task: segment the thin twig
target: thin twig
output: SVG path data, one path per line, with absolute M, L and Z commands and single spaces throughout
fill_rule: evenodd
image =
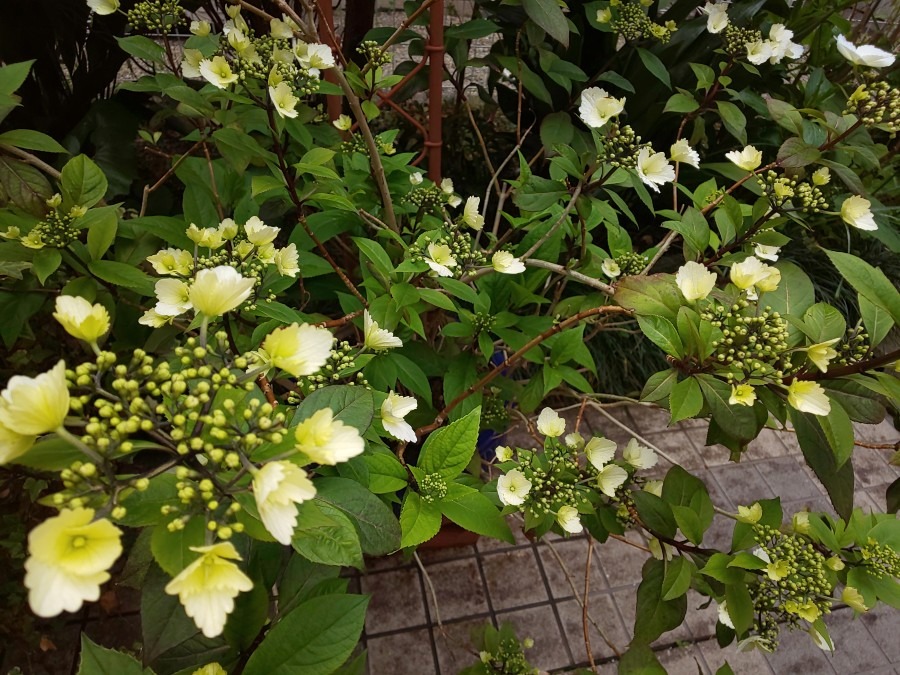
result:
M 558 274 L 565 275 L 578 282 L 599 290 L 608 295 L 613 295 L 615 290 L 612 286 L 593 278 L 557 264 L 537 259 L 528 258 L 523 260 L 524 264 L 528 266 L 546 269 L 554 272 Z
M 589 613 L 588 609 L 589 603 L 590 581 L 593 547 L 593 540 L 589 537 L 587 538 L 588 548 L 585 566 L 584 589 L 582 612 L 582 623 L 584 639 L 587 657 L 592 671 L 596 673 L 596 665 L 594 661 L 591 645 L 588 625 L 589 617 Z
M 581 193 L 584 183 L 580 181 L 573 192 L 570 200 L 557 220 L 546 233 L 525 252 L 521 257 L 524 258 L 530 258 L 556 231 L 565 221 L 571 211 L 574 207 L 577 200 Z
M 145 215 L 149 197 L 152 193 L 161 187 L 175 172 L 178 168 L 197 148 L 205 143 L 206 138 L 202 138 L 178 158 L 173 164 L 152 186 L 148 185 L 144 185 L 141 209 L 140 207 L 139 218 Z
M 0 150 L 17 157 L 27 163 L 40 169 L 57 180 L 61 178 L 60 172 L 36 156 L 26 151 L 4 143 L 0 143 Z

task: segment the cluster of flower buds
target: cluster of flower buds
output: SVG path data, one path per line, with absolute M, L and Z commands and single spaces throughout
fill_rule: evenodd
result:
M 126 11 L 128 22 L 133 31 L 141 31 L 155 33 L 168 33 L 178 26 L 185 25 L 186 21 L 185 13 L 179 0 L 142 0 Z
M 23 235 L 17 226 L 12 226 L 0 235 L 6 239 L 17 240 L 24 246 L 32 249 L 53 248 L 63 248 L 73 241 L 78 238 L 79 232 L 76 221 L 87 213 L 87 209 L 81 206 L 74 206 L 66 211 L 59 209 L 63 202 L 61 195 L 57 193 L 45 201 L 48 209 L 42 220 L 36 223 L 27 234 Z
M 649 17 L 646 9 L 653 3 L 648 0 L 640 0 L 636 2 L 617 0 L 610 0 L 609 7 L 598 9 L 596 16 L 598 23 L 609 23 L 611 28 L 626 40 L 635 41 L 646 39 L 655 39 L 667 44 L 677 27 L 674 21 L 668 21 L 664 24 L 655 23 Z
M 865 125 L 882 129 L 893 134 L 900 131 L 900 89 L 884 81 L 877 81 L 861 85 L 849 98 L 845 114 L 855 114 Z

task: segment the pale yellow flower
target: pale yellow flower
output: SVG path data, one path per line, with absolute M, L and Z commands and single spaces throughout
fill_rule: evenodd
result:
M 25 435 L 15 432 L 4 425 L 0 423 L 0 466 L 14 460 L 23 455 L 31 448 L 35 440 L 35 435 Z
M 740 405 L 752 407 L 757 397 L 755 390 L 750 384 L 739 384 L 737 385 L 733 385 L 729 401 L 729 405 Z
M 401 339 L 397 337 L 390 331 L 380 328 L 379 324 L 373 319 L 367 310 L 364 310 L 364 344 L 366 348 L 376 351 L 381 351 L 394 348 L 402 347 L 403 344 Z
M 170 595 L 177 595 L 187 614 L 208 639 L 222 634 L 228 616 L 234 608 L 234 599 L 239 593 L 251 590 L 253 586 L 251 579 L 241 571 L 233 561 L 242 559 L 231 542 L 225 542 L 207 546 L 189 548 L 201 555 L 166 585 L 165 592 Z
M 292 89 L 288 83 L 282 81 L 274 87 L 270 86 L 268 89 L 270 98 L 278 115 L 283 118 L 295 118 L 299 115 L 296 106 L 300 100 L 297 96 L 295 96 Z
M 863 197 L 856 195 L 852 195 L 845 200 L 842 204 L 840 213 L 843 220 L 848 224 L 861 230 L 873 231 L 878 229 L 871 211 L 871 202 Z
M 334 420 L 331 408 L 323 408 L 296 426 L 294 434 L 297 449 L 305 454 L 314 463 L 334 465 L 348 460 L 364 452 L 364 441 L 354 427 L 345 425 L 339 420 Z
M 524 262 L 509 252 L 500 250 L 494 253 L 492 257 L 491 264 L 495 271 L 504 274 L 518 274 L 524 272 L 526 269 Z
M 617 99 L 611 96 L 603 88 L 591 87 L 584 90 L 581 95 L 581 101 L 579 109 L 579 115 L 584 123 L 588 126 L 594 128 L 602 127 L 610 119 L 618 115 L 624 110 L 625 98 Z
M 69 335 L 92 344 L 96 344 L 97 340 L 110 329 L 110 318 L 108 312 L 104 306 L 98 303 L 92 304 L 87 300 L 79 296 L 70 296 L 62 295 L 56 297 L 54 317 L 63 327 Z
M 325 365 L 331 354 L 334 337 L 326 328 L 294 323 L 290 325 L 274 329 L 264 340 L 259 351 L 254 354 L 258 360 L 267 366 L 281 369 L 295 377 L 302 377 L 315 374 Z
M 607 8 L 597 10 L 596 17 L 596 21 L 601 24 L 605 24 L 611 21 L 612 16 L 611 9 Z
M 644 145 L 637 154 L 636 171 L 641 181 L 655 191 L 659 193 L 659 186 L 675 180 L 675 169 L 668 161 L 664 153 L 660 152 L 653 153 L 651 148 Z
M 823 388 L 817 383 L 812 381 L 794 380 L 788 388 L 788 403 L 797 410 L 819 416 L 826 416 L 830 413 L 831 407 L 830 402 Z
M 562 435 L 565 431 L 566 424 L 565 420 L 549 407 L 544 407 L 540 413 L 537 420 L 537 428 L 538 432 L 549 438 L 554 438 Z
M 611 258 L 605 258 L 601 264 L 601 270 L 604 274 L 612 279 L 614 279 L 621 275 L 621 268 L 615 260 Z
M 200 62 L 199 67 L 200 74 L 209 82 L 218 88 L 224 89 L 238 80 L 238 75 L 232 71 L 227 61 L 221 56 L 216 56 L 211 59 L 205 59 Z
M 195 20 L 191 22 L 189 29 L 192 34 L 203 37 L 210 34 L 211 30 L 211 26 L 209 22 L 204 20 Z
M 830 171 L 828 167 L 822 167 L 813 172 L 812 177 L 812 181 L 814 185 L 819 186 L 827 185 L 830 181 Z
M 245 278 L 236 270 L 232 267 L 224 265 L 199 271 L 189 289 L 189 298 L 195 311 L 201 313 L 208 318 L 217 317 L 235 309 L 243 303 L 250 295 L 256 282 L 255 278 Z
M 748 145 L 742 151 L 730 151 L 724 156 L 745 171 L 755 171 L 762 163 L 762 152 L 758 150 L 752 145 Z
M 267 531 L 281 544 L 290 545 L 297 522 L 297 510 L 296 505 L 315 497 L 316 489 L 304 470 L 289 461 L 272 461 L 261 467 L 254 475 L 252 483 L 253 492 L 260 517 Z
M 763 513 L 761 505 L 757 502 L 756 502 L 750 506 L 738 506 L 737 520 L 743 523 L 754 524 L 758 522 L 762 517 Z
M 531 488 L 532 484 L 519 469 L 513 469 L 498 478 L 497 487 L 498 496 L 501 502 L 505 505 L 520 506 L 524 503 Z
M 623 450 L 623 459 L 629 464 L 637 469 L 649 469 L 655 466 L 658 462 L 658 457 L 655 451 L 648 447 L 639 444 L 635 438 L 631 438 Z
M 711 33 L 715 34 L 719 33 L 725 29 L 729 22 L 729 18 L 727 14 L 728 2 L 708 2 L 700 10 L 707 15 L 707 30 Z
M 403 418 L 417 408 L 417 400 L 413 397 L 403 396 L 391 391 L 381 406 L 381 415 L 382 423 L 386 431 L 394 437 L 398 439 L 413 443 L 418 439 L 412 426 Z
M 192 308 L 190 297 L 190 287 L 186 282 L 178 279 L 161 279 L 155 283 L 155 294 L 157 298 L 157 303 L 154 310 L 157 315 L 168 317 L 176 317 Z
M 99 15 L 109 15 L 115 13 L 119 8 L 120 4 L 119 0 L 87 0 L 88 7 L 95 13 Z
M 825 342 L 812 345 L 806 348 L 808 357 L 821 372 L 827 372 L 830 361 L 837 357 L 838 353 L 831 345 L 835 344 L 841 338 L 835 338 Z
M 513 457 L 513 449 L 508 446 L 498 446 L 495 451 L 495 457 L 498 462 L 505 462 L 511 460 Z
M 754 248 L 754 253 L 756 257 L 774 262 L 778 260 L 780 250 L 780 246 L 771 246 L 757 243 Z
M 872 45 L 862 45 L 856 46 L 842 35 L 838 35 L 836 39 L 838 52 L 851 63 L 855 65 L 865 66 L 873 68 L 881 68 L 893 65 L 895 58 L 894 54 L 883 50 Z
M 579 513 L 575 507 L 565 505 L 560 507 L 557 513 L 557 522 L 565 532 L 573 534 L 580 534 L 583 530 L 583 526 L 580 520 Z
M 597 470 L 602 470 L 614 457 L 617 446 L 615 442 L 609 439 L 601 437 L 592 437 L 587 443 L 584 448 L 584 452 L 587 459 Z
M 465 205 L 462 218 L 463 222 L 476 231 L 480 231 L 484 225 L 484 216 L 479 213 L 480 198 L 475 196 L 471 196 L 467 198 Z
M 96 601 L 100 594 L 100 585 L 110 578 L 108 570 L 122 553 L 121 530 L 104 518 L 93 523 L 94 514 L 93 509 L 62 510 L 57 516 L 49 518 L 32 530 L 28 537 L 29 557 L 26 561 L 25 585 L 29 590 L 29 604 L 36 615 L 43 617 L 53 617 L 64 611 L 74 612 L 81 608 L 84 601 Z
M 147 257 L 147 261 L 151 263 L 156 273 L 163 275 L 168 275 L 189 276 L 193 269 L 193 254 L 189 251 L 173 248 L 159 250 L 156 254 Z
M 866 606 L 864 598 L 858 590 L 852 586 L 845 586 L 842 592 L 841 599 L 844 603 L 851 607 L 856 612 L 863 613 L 870 609 Z
M 299 254 L 295 244 L 291 242 L 288 246 L 277 250 L 274 256 L 274 263 L 280 275 L 283 276 L 296 277 L 300 270 L 299 265 Z
M 249 241 L 258 247 L 273 242 L 280 232 L 280 228 L 267 225 L 255 215 L 247 220 L 244 226 L 245 232 Z
M 201 77 L 201 73 L 199 67 L 204 58 L 203 54 L 200 50 L 187 48 L 183 50 L 183 58 L 181 64 L 182 75 L 187 78 L 197 78 Z
M 691 147 L 686 139 L 680 139 L 670 147 L 670 160 L 674 162 L 683 163 L 687 164 L 695 168 L 699 168 L 699 154 Z
M 456 267 L 458 263 L 453 256 L 449 246 L 445 244 L 440 244 L 430 243 L 428 246 L 428 255 L 423 259 L 429 267 L 440 276 L 447 277 L 454 276 L 450 268 Z
M 615 464 L 607 464 L 597 473 L 597 487 L 602 493 L 611 498 L 615 497 L 616 490 L 628 479 L 628 472 L 623 468 Z
M 186 236 L 199 246 L 215 249 L 221 247 L 224 243 L 221 230 L 211 227 L 199 229 L 195 224 L 191 223 L 186 231 Z
M 337 119 L 333 120 L 332 124 L 339 130 L 344 131 L 348 131 L 352 126 L 352 119 L 348 115 L 340 114 Z
M 54 368 L 33 378 L 17 375 L 11 377 L 6 387 L 0 395 L 0 424 L 17 434 L 28 436 L 34 436 L 53 431 L 62 427 L 69 410 L 69 395 L 65 375 L 65 363 L 61 359 Z
M 715 286 L 717 277 L 715 273 L 710 271 L 703 265 L 693 261 L 688 261 L 677 271 L 675 280 L 678 287 L 685 299 L 691 302 L 706 298 Z

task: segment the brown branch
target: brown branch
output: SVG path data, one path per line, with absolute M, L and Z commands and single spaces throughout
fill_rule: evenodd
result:
M 268 379 L 265 374 L 259 374 L 256 379 L 256 383 L 260 390 L 263 392 L 268 403 L 274 407 L 278 403 L 273 390 L 271 383 Z
M 440 411 L 433 422 L 416 430 L 416 435 L 420 438 L 424 435 L 438 428 L 446 420 L 449 413 L 470 396 L 476 393 L 498 376 L 501 372 L 514 364 L 530 350 L 563 330 L 588 318 L 606 313 L 617 313 L 630 314 L 630 310 L 614 305 L 604 305 L 585 310 L 562 321 L 531 340 L 455 398 Z
M 590 580 L 593 546 L 593 540 L 588 536 L 588 550 L 586 558 L 584 584 L 584 592 L 582 608 L 582 623 L 585 646 L 589 663 L 592 671 L 596 673 L 596 665 L 593 657 L 590 639 L 588 623 L 589 618 L 588 609 L 589 602 Z
M 900 349 L 898 349 L 880 356 L 844 366 L 830 367 L 826 373 L 816 372 L 809 372 L 798 375 L 794 377 L 787 377 L 782 381 L 787 384 L 794 380 L 814 381 L 835 379 L 844 376 L 858 374 L 891 363 L 900 359 Z
M 34 155 L 24 150 L 4 143 L 0 143 L 0 150 L 16 157 L 28 164 L 32 165 L 58 180 L 62 177 L 59 171 Z
M 343 326 L 362 314 L 364 310 L 358 310 L 339 318 L 313 324 L 318 327 L 331 328 Z
M 152 193 L 161 187 L 175 172 L 182 163 L 200 146 L 204 144 L 206 139 L 202 138 L 176 160 L 169 170 L 168 170 L 151 186 L 146 184 L 143 189 L 143 194 L 139 217 L 143 217 L 145 215 L 149 197 Z

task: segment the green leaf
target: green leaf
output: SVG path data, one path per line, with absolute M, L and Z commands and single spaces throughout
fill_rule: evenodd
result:
M 393 271 L 393 264 L 389 256 L 379 244 L 373 240 L 360 237 L 355 237 L 353 240 L 365 257 L 369 259 L 381 273 L 389 278 Z
M 677 525 L 684 535 L 693 543 L 699 545 L 702 541 L 704 533 L 711 526 L 714 516 L 714 509 L 706 486 L 703 481 L 689 473 L 678 465 L 674 465 L 667 473 L 663 483 L 662 498 L 666 503 L 670 505 Z
M 446 26 L 444 34 L 447 39 L 455 39 L 470 40 L 487 37 L 491 35 L 499 30 L 499 26 L 495 23 L 486 19 L 477 18 L 469 20 L 457 25 Z
M 363 552 L 373 556 L 383 556 L 399 549 L 401 536 L 400 525 L 392 510 L 369 490 L 353 480 L 336 477 L 322 477 L 315 480 L 316 500 L 325 502 L 347 515 L 356 527 Z
M 815 303 L 815 294 L 813 285 L 806 273 L 795 264 L 785 261 L 779 261 L 775 266 L 780 270 L 782 277 L 777 289 L 762 296 L 761 302 L 772 307 L 774 311 L 780 312 L 782 316 L 802 316 L 805 311 Z M 793 339 L 789 339 L 789 345 L 794 347 L 801 334 L 793 325 L 789 325 L 789 332 Z
M 133 57 L 159 63 L 161 64 L 165 63 L 165 51 L 163 47 L 149 38 L 139 35 L 134 35 L 126 37 L 115 37 L 121 49 Z
M 632 492 L 636 510 L 640 516 L 642 522 L 655 532 L 670 538 L 675 536 L 677 527 L 673 512 L 669 504 L 661 498 L 649 492 L 641 490 Z
M 681 358 L 684 354 L 684 347 L 675 327 L 670 320 L 664 317 L 655 315 L 638 315 L 637 319 L 640 327 L 645 336 L 671 356 Z
M 690 248 L 689 258 L 693 259 L 698 253 L 702 253 L 708 247 L 711 231 L 705 218 L 695 207 L 688 207 L 680 220 L 670 220 L 663 223 L 664 227 L 680 233 Z
M 573 125 L 569 114 L 563 111 L 551 113 L 543 118 L 540 129 L 540 137 L 543 145 L 546 150 L 552 150 L 555 145 L 570 145 L 573 137 L 575 129 Z
M 678 379 L 678 371 L 674 369 L 669 369 L 655 373 L 650 377 L 645 385 L 640 397 L 642 401 L 652 402 L 656 403 L 663 400 L 670 395 L 672 389 Z
M 753 626 L 754 620 L 754 606 L 747 587 L 746 583 L 728 584 L 725 589 L 725 596 L 728 614 L 734 624 L 735 630 L 739 635 L 746 633 Z
M 45 471 L 59 471 L 69 467 L 75 461 L 84 461 L 86 457 L 83 452 L 74 446 L 69 441 L 53 436 L 43 438 L 36 443 L 23 455 L 11 461 L 16 464 Z
M 31 130 L 18 129 L 8 131 L 0 134 L 0 144 L 4 144 L 19 148 L 43 152 L 60 153 L 69 154 L 65 148 L 52 138 L 43 133 Z
M 287 675 L 329 675 L 349 657 L 356 645 L 363 628 L 369 598 L 365 596 L 342 594 L 315 597 L 299 605 L 272 628 L 250 658 L 244 671 L 244 675 L 271 675 L 275 673 Z
M 352 521 L 340 510 L 328 503 L 321 500 L 316 499 L 298 504 L 298 525 L 292 538 L 292 546 L 296 552 L 313 562 L 327 565 L 350 566 L 362 569 L 362 550 L 359 535 Z
M 46 279 L 58 269 L 62 261 L 62 257 L 59 249 L 51 248 L 44 248 L 37 252 L 32 260 L 32 270 L 42 285 Z
M 470 531 L 482 535 L 496 538 L 511 544 L 516 541 L 506 520 L 489 498 L 475 488 L 457 483 L 451 483 L 448 487 L 447 495 L 438 502 L 441 512 L 453 522 Z
M 190 547 L 204 546 L 205 540 L 205 522 L 200 518 L 191 518 L 182 530 L 169 531 L 165 524 L 160 524 L 155 527 L 151 538 L 151 549 L 154 558 L 161 568 L 168 574 L 174 577 L 199 555 L 195 552 L 191 551 Z
M 0 93 L 7 95 L 12 95 L 25 81 L 35 60 L 34 59 L 21 62 L 8 64 L 0 67 Z
M 164 473 L 149 479 L 148 487 L 144 490 L 133 490 L 121 500 L 121 505 L 125 507 L 127 511 L 125 517 L 121 519 L 122 524 L 131 527 L 142 527 L 156 524 L 162 520 L 161 507 L 165 505 L 176 501 L 178 492 L 176 485 L 179 481 L 174 473 Z
M 638 589 L 637 595 L 633 644 L 649 645 L 664 633 L 682 624 L 687 608 L 686 594 L 668 601 L 663 599 L 663 584 L 665 573 L 665 566 L 662 561 L 650 559 L 643 566 L 641 583 Z
M 292 426 L 301 422 L 310 417 L 319 410 L 328 407 L 333 411 L 333 418 L 358 429 L 362 435 L 369 429 L 374 413 L 374 406 L 371 392 L 363 387 L 343 385 L 325 387 L 314 392 L 302 401 L 295 414 L 292 422 Z
M 417 465 L 426 474 L 438 473 L 446 480 L 451 480 L 460 474 L 470 461 L 475 451 L 480 421 L 481 408 L 478 407 L 460 419 L 431 433 L 423 445 Z
M 631 275 L 621 280 L 616 287 L 615 299 L 618 304 L 639 314 L 656 315 L 667 319 L 673 323 L 676 319 L 677 313 L 683 303 L 680 293 L 670 277 Z
M 643 644 L 632 644 L 622 656 L 618 666 L 618 672 L 623 674 L 632 675 L 666 675 L 668 671 L 660 664 L 654 651 L 649 647 Z
M 816 416 L 789 408 L 790 419 L 796 429 L 798 442 L 806 460 L 824 486 L 837 513 L 843 518 L 848 519 L 853 509 L 854 489 L 854 477 L 851 460 L 846 461 L 839 467 L 828 440 Z
M 564 47 L 568 47 L 569 39 L 569 27 L 568 22 L 562 10 L 556 0 L 523 0 L 522 5 L 529 18 L 533 21 Z
M 681 556 L 677 556 L 670 561 L 666 566 L 662 587 L 662 601 L 668 601 L 673 600 L 685 594 L 689 588 L 695 567 L 688 559 Z
M 828 395 L 832 402 L 837 401 L 848 414 L 851 420 L 867 424 L 878 424 L 884 419 L 885 413 L 884 407 L 879 401 L 875 400 L 868 389 L 857 382 L 844 379 L 825 381 L 823 383 Z
M 869 336 L 869 344 L 874 347 L 881 343 L 895 324 L 894 320 L 889 313 L 860 294 L 858 296 L 860 313 Z
M 881 269 L 875 268 L 859 258 L 850 254 L 825 250 L 826 254 L 842 275 L 858 293 L 874 305 L 888 313 L 895 323 L 900 322 L 900 294 Z
M 106 177 L 100 168 L 89 158 L 82 154 L 70 159 L 61 170 L 60 185 L 65 204 L 72 206 L 92 207 L 103 199 L 109 186 Z
M 816 303 L 807 309 L 802 318 L 807 329 L 806 333 L 814 343 L 819 343 L 842 337 L 846 331 L 846 321 L 841 313 L 834 307 L 825 303 Z
M 20 161 L 0 154 L 0 192 L 4 192 L 9 201 L 33 216 L 41 217 L 47 212 L 46 200 L 52 196 L 53 191 L 48 180 L 38 169 Z
M 800 138 L 794 137 L 788 139 L 780 146 L 777 156 L 777 160 L 782 167 L 787 168 L 801 168 L 815 162 L 820 158 L 821 154 L 817 147 L 806 143 Z
M 155 283 L 153 278 L 134 266 L 124 263 L 108 260 L 95 260 L 88 263 L 88 269 L 96 277 L 113 285 L 133 289 L 146 296 L 153 296 Z
M 746 406 L 729 404 L 731 393 L 731 388 L 727 383 L 705 374 L 700 374 L 697 378 L 706 402 L 710 408 L 714 419 L 720 427 L 733 437 L 741 441 L 748 442 L 756 437 L 759 427 L 753 409 Z
M 669 89 L 673 89 L 667 67 L 663 63 L 655 54 L 641 47 L 637 47 L 636 50 L 641 60 L 648 71 L 652 74 Z
M 698 380 L 692 376 L 674 385 L 669 398 L 670 402 L 671 417 L 670 424 L 674 424 L 682 420 L 693 417 L 699 413 L 703 406 L 703 397 Z
M 145 675 L 153 673 L 150 669 L 145 670 L 140 663 L 133 656 L 99 646 L 82 632 L 81 639 L 81 652 L 78 675 Z
M 87 248 L 93 260 L 100 260 L 112 244 L 115 239 L 118 227 L 117 207 L 113 206 L 90 209 L 87 214 L 78 220 L 78 226 L 87 228 Z
M 401 547 L 406 548 L 416 546 L 429 540 L 437 534 L 441 525 L 441 512 L 438 505 L 423 501 L 418 493 L 410 491 L 406 495 L 401 509 L 400 522 L 402 533 Z
M 836 400 L 831 400 L 831 410 L 827 416 L 821 416 L 817 419 L 827 439 L 834 456 L 836 466 L 838 470 L 852 455 L 855 445 L 853 425 L 847 412 Z
M 724 126 L 728 132 L 743 144 L 747 144 L 746 118 L 741 110 L 735 104 L 725 101 L 717 101 L 716 105 Z
M 363 458 L 369 470 L 369 482 L 368 489 L 375 494 L 384 494 L 398 491 L 406 487 L 408 483 L 407 473 L 403 466 L 392 453 L 380 452 L 364 455 Z
M 691 94 L 678 92 L 672 95 L 668 100 L 663 111 L 664 112 L 687 113 L 691 113 L 699 108 L 699 104 Z

